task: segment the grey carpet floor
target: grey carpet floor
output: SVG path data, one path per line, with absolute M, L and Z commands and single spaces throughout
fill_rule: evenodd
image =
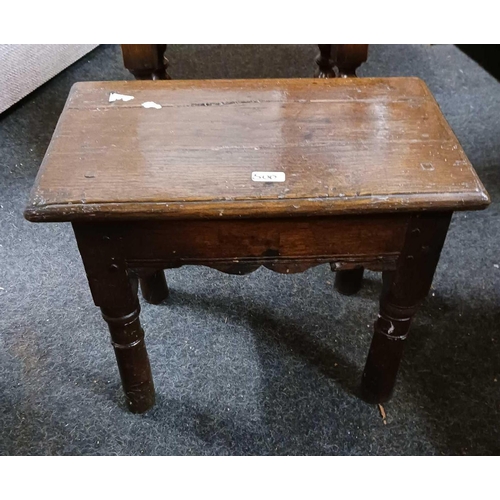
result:
M 361 76 L 419 76 L 426 81 L 493 199 L 487 211 L 455 214 L 431 292 L 414 323 L 394 399 L 385 405 L 387 424 L 382 421 L 377 406 L 364 403 L 355 394 L 370 341 L 381 283 L 379 274 L 368 273 L 363 290 L 352 299 L 336 295 L 329 266 L 319 266 L 299 275 L 285 276 L 263 269 L 241 278 L 200 267 L 187 267 L 167 272 L 172 297 L 160 307 L 143 304 L 142 316 L 158 395 L 157 406 L 144 416 L 129 414 L 125 408 L 114 357 L 99 310 L 93 305 L 71 228 L 68 224 L 30 224 L 21 216 L 29 192 L 71 85 L 76 81 L 131 79 L 122 66 L 119 46 L 101 46 L 0 116 L 0 454 L 207 454 L 500 454 L 500 223 L 500 83 L 454 46 L 370 46 L 369 62 L 359 71 Z M 315 46 L 170 46 L 168 52 L 173 78 L 309 77 L 314 69 Z

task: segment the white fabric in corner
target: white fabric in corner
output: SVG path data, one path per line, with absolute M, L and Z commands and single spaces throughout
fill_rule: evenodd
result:
M 96 47 L 97 44 L 88 45 L 66 44 L 22 44 L 0 44 L 0 113 L 4 111 L 18 101 Z

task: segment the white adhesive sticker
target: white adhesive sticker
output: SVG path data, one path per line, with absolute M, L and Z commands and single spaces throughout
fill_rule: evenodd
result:
M 147 108 L 161 109 L 162 107 L 161 105 L 151 101 L 146 102 L 142 103 L 142 107 Z
M 125 95 L 121 94 L 112 92 L 109 96 L 109 102 L 113 102 L 121 100 L 122 101 L 129 101 L 135 98 L 133 97 L 135 96 Z
M 285 172 L 252 172 L 252 180 L 256 182 L 285 182 Z

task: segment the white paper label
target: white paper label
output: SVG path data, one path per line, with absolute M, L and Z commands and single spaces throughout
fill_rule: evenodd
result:
M 285 182 L 285 172 L 252 172 L 252 180 L 256 182 Z
M 126 102 L 131 100 L 134 99 L 134 96 L 125 95 L 117 93 L 112 92 L 109 96 L 109 102 L 121 101 L 125 101 Z
M 161 105 L 152 101 L 150 101 L 142 103 L 142 107 L 147 108 L 161 109 L 162 107 Z

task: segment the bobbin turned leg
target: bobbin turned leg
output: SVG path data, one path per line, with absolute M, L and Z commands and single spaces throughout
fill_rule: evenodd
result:
M 364 270 L 365 268 L 361 267 L 356 269 L 348 270 L 341 270 L 336 272 L 335 281 L 335 287 L 338 292 L 344 295 L 352 295 L 356 293 L 361 289 Z
M 169 294 L 169 291 L 164 272 L 162 269 L 145 275 L 141 275 L 139 280 L 142 294 L 144 298 L 148 303 L 155 304 L 159 304 L 167 298 Z
M 140 309 L 137 294 L 137 278 L 130 274 L 126 266 L 125 260 L 121 257 L 120 238 L 113 236 L 113 228 L 107 231 L 107 226 L 88 224 L 73 224 L 78 245 L 83 261 L 94 301 L 101 309 L 103 317 L 108 324 L 128 407 L 133 413 L 142 413 L 149 409 L 155 402 L 154 388 L 150 366 L 144 340 L 144 335 L 139 318 Z
M 380 312 L 374 326 L 374 334 L 362 379 L 362 394 L 368 402 L 379 403 L 387 401 L 392 395 L 405 343 L 412 319 L 422 301 L 429 291 L 451 217 L 451 213 L 430 213 L 413 216 L 409 224 L 402 252 L 399 257 L 395 271 L 383 273 L 384 283 L 380 301 Z
M 127 314 L 123 314 L 124 310 L 117 307 L 101 307 L 103 317 L 108 325 L 123 387 L 129 409 L 135 413 L 142 413 L 152 407 L 155 401 L 155 394 L 150 365 L 144 339 L 144 334 L 139 319 L 140 307 L 138 301 L 135 308 Z

